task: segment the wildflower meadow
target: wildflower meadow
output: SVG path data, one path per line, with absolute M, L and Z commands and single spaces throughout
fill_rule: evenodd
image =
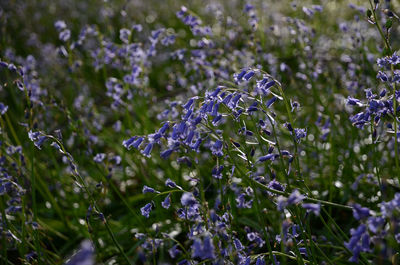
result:
M 131 0 L 0 0 L 0 263 L 6 265 L 31 264 L 37 265 L 158 264 L 321 265 L 353 264 L 372 265 L 400 264 L 400 1 L 390 0 Z

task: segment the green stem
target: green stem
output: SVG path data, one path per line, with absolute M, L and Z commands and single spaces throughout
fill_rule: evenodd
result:
M 394 81 L 393 86 L 392 94 L 393 100 L 393 104 L 394 126 L 394 130 L 395 134 L 394 137 L 395 159 L 396 173 L 398 176 L 399 183 L 400 181 L 400 174 L 399 176 L 400 169 L 399 160 L 398 147 L 397 134 L 398 130 L 397 125 L 397 116 L 396 112 L 397 106 L 397 102 L 395 93 L 396 91 L 396 84 Z M 393 53 L 389 42 L 388 38 L 386 38 L 379 23 L 378 22 L 376 11 L 371 1 L 372 0 L 369 0 L 373 17 L 375 22 L 374 24 L 379 32 L 379 33 L 381 37 L 384 42 L 388 52 L 391 54 Z M 394 67 L 392 64 L 391 66 L 391 70 L 392 76 L 394 71 Z
M 99 207 L 97 205 L 96 201 L 93 196 L 93 195 L 90 191 L 86 182 L 83 178 L 79 173 L 77 167 L 74 162 L 72 157 L 65 149 L 61 141 L 55 137 L 51 135 L 44 135 L 53 140 L 58 144 L 61 150 L 66 156 L 71 163 L 75 165 L 74 168 L 73 175 L 78 178 L 79 182 L 83 186 L 86 193 L 89 197 L 94 209 L 98 212 L 101 212 Z M 130 260 L 129 259 L 126 255 L 122 248 L 117 241 L 110 227 L 106 218 L 104 216 L 104 220 L 103 222 L 114 244 L 127 263 L 127 264 L 131 264 Z
M 34 172 L 34 146 L 32 142 L 31 147 L 31 159 L 30 157 L 31 163 L 31 185 L 32 203 L 33 215 L 33 219 L 37 224 L 37 211 L 36 190 L 36 178 Z M 39 234 L 37 229 L 35 229 L 34 232 L 34 241 L 37 254 L 38 263 L 43 265 L 41 258 L 42 256 L 40 244 Z

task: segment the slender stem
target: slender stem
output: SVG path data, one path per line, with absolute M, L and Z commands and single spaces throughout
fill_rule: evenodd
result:
M 6 229 L 8 229 L 8 224 L 5 209 L 5 205 L 6 205 L 5 201 L 4 196 L 1 196 L 1 212 L 2 220 L 1 218 L 2 225 L 1 223 L 2 228 L 2 232 L 1 236 L 2 240 L 2 254 L 4 258 L 3 260 L 3 264 L 7 264 L 5 262 L 7 259 L 7 244 L 6 233 Z
M 94 198 L 92 193 L 90 191 L 86 182 L 83 178 L 79 173 L 77 167 L 74 162 L 72 156 L 65 150 L 64 146 L 60 140 L 55 137 L 51 135 L 44 135 L 50 138 L 56 142 L 60 148 L 61 151 L 65 154 L 68 159 L 74 166 L 73 174 L 84 188 L 85 191 L 89 197 L 90 200 L 93 206 L 94 210 L 101 212 Z M 119 252 L 123 257 L 127 263 L 127 264 L 131 264 L 130 260 L 129 259 L 126 255 L 122 248 L 117 241 L 110 227 L 106 218 L 104 216 L 104 220 L 103 222 L 114 244 L 117 248 Z
M 37 212 L 36 191 L 36 178 L 34 172 L 34 146 L 32 142 L 31 147 L 32 145 L 31 156 L 31 185 L 32 201 L 33 215 L 33 219 L 37 224 L 37 217 L 38 213 Z M 37 257 L 39 264 L 43 264 L 41 260 L 42 255 L 41 251 L 39 235 L 37 228 L 34 231 L 34 240 L 35 246 L 37 253 Z
M 260 212 L 259 198 L 257 194 L 257 189 L 255 189 L 253 182 L 250 181 L 250 186 L 251 186 L 253 190 L 255 195 L 255 199 L 256 203 L 255 202 L 256 210 L 256 214 L 259 222 L 263 224 L 262 231 L 266 239 L 266 243 L 268 250 L 270 254 L 269 257 L 271 262 L 275 265 L 276 265 L 275 261 L 273 258 L 272 253 L 272 249 L 271 244 L 269 240 L 269 236 L 267 230 L 266 232 L 266 227 L 267 227 L 264 220 L 260 215 L 261 211 Z M 241 169 L 236 165 L 232 156 L 229 148 L 227 148 L 228 155 L 239 171 L 243 175 L 249 180 L 253 180 L 241 171 Z
M 281 252 L 277 251 L 272 251 L 272 255 L 280 256 L 288 258 L 292 260 L 297 260 L 297 257 Z M 261 256 L 267 255 L 271 254 L 267 252 L 266 253 L 262 253 L 250 256 L 253 258 L 257 258 Z M 306 263 L 310 263 L 311 262 L 305 259 L 302 260 Z
M 393 88 L 392 92 L 393 102 L 394 130 L 395 134 L 394 137 L 395 159 L 396 173 L 398 176 L 398 180 L 400 184 L 400 167 L 399 162 L 398 145 L 398 141 L 397 134 L 398 130 L 397 125 L 397 109 L 396 88 L 396 82 L 393 82 Z M 393 53 L 389 42 L 388 38 L 386 38 L 379 23 L 378 22 L 376 11 L 371 1 L 372 0 L 369 0 L 373 17 L 374 19 L 374 24 L 379 32 L 379 33 L 381 37 L 384 42 L 388 52 L 391 54 Z M 394 67 L 395 66 L 391 65 L 391 72 L 393 76 L 394 71 Z

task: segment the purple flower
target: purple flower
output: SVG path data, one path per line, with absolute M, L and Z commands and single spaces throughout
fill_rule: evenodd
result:
M 258 161 L 260 162 L 264 162 L 269 160 L 274 161 L 275 159 L 275 158 L 279 157 L 279 154 L 267 154 L 267 155 L 259 157 Z
M 126 44 L 130 43 L 129 42 L 130 37 L 131 35 L 131 31 L 129 29 L 123 28 L 124 29 L 120 29 L 119 33 L 119 37 L 122 42 Z
M 170 188 L 176 188 L 177 186 L 175 182 L 168 178 L 165 183 L 166 186 Z
M 251 232 L 247 234 L 247 239 L 252 242 L 256 242 L 258 246 L 259 247 L 261 248 L 265 243 L 264 239 L 263 241 L 259 234 L 254 232 Z
M 64 42 L 68 41 L 70 39 L 71 33 L 69 29 L 67 29 L 63 30 L 63 31 L 59 33 L 59 39 Z
M 159 193 L 159 192 L 152 188 L 147 186 L 148 185 L 144 185 L 142 190 L 143 194 L 148 193 Z
M 307 251 L 305 247 L 300 247 L 299 250 L 300 254 L 307 256 L 308 256 L 307 253 Z
M 151 152 L 153 147 L 153 143 L 148 143 L 144 150 L 141 151 L 141 152 L 144 156 L 149 157 L 151 156 Z
M 251 200 L 246 201 L 246 195 L 245 193 L 241 193 L 236 197 L 235 201 L 236 199 L 237 207 L 240 208 L 252 208 L 252 204 L 253 200 L 249 199 Z
M 152 210 L 152 205 L 153 204 L 149 203 L 147 204 L 143 207 L 139 210 L 141 210 L 141 214 L 147 218 L 149 218 L 150 211 Z
M 400 244 L 400 233 L 397 233 L 395 236 L 395 238 L 398 244 Z
M 277 97 L 273 96 L 271 99 L 266 102 L 266 107 L 269 108 L 277 99 Z
M 239 81 L 245 76 L 246 72 L 244 69 L 243 71 L 242 71 L 238 74 L 234 74 L 234 77 L 235 81 L 239 82 L 237 81 Z
M 65 29 L 67 28 L 65 27 L 67 27 L 65 22 L 61 20 L 59 20 L 55 22 L 54 25 L 57 31 L 61 31 Z
M 284 191 L 285 189 L 285 187 L 279 182 L 274 179 L 275 180 L 270 181 L 268 185 L 268 187 L 275 190 Z M 270 193 L 268 194 L 270 195 L 274 195 L 276 194 Z
M 222 148 L 223 146 L 223 142 L 219 140 L 216 140 L 214 144 L 211 147 L 212 154 L 217 156 L 221 156 L 223 155 Z
M 287 200 L 287 204 L 289 205 L 296 204 L 300 202 L 304 199 L 307 198 L 303 195 L 302 195 L 297 189 L 293 191 L 290 195 Z
M 47 138 L 47 136 L 42 136 L 40 132 L 32 132 L 31 129 L 28 133 L 28 136 L 31 141 L 33 141 L 34 145 L 39 149 L 41 149 L 41 146 Z
M 187 110 L 189 110 L 192 105 L 193 105 L 195 98 L 193 98 L 189 99 L 189 101 L 184 105 L 182 105 L 183 108 Z
M 244 247 L 239 239 L 235 238 L 234 237 L 233 242 L 235 247 L 237 251 L 241 251 L 244 250 Z
M 169 209 L 170 205 L 171 205 L 171 201 L 170 194 L 168 194 L 162 203 L 161 203 L 163 208 L 168 209 Z
M 303 202 L 302 207 L 308 211 L 310 211 L 314 213 L 314 214 L 318 216 L 320 213 L 320 209 L 321 205 L 320 204 L 308 203 L 304 203 Z
M 217 166 L 212 169 L 212 176 L 217 179 L 222 179 L 222 172 L 224 168 L 223 164 L 222 166 L 221 164 L 218 168 Z
M 96 163 L 100 163 L 106 158 L 106 154 L 104 153 L 98 153 L 93 159 Z
M 362 106 L 362 104 L 360 100 L 350 97 L 348 97 L 347 100 L 347 104 L 349 105 L 353 105 Z
M 177 257 L 181 252 L 178 248 L 178 245 L 174 245 L 173 247 L 168 250 L 168 252 L 171 258 L 173 259 Z
M 242 77 L 247 81 L 248 81 L 254 76 L 255 72 L 253 71 L 251 71 L 249 72 Z
M 353 216 L 358 220 L 366 218 L 369 216 L 370 216 L 370 211 L 369 209 L 358 204 L 353 204 Z
M 136 139 L 130 146 L 137 149 L 140 146 L 144 139 L 143 137 L 140 137 Z
M 295 128 L 297 129 L 294 129 L 295 136 L 297 141 L 300 141 L 300 139 L 305 138 L 307 135 L 307 130 L 305 129 L 299 128 Z
M 385 222 L 385 219 L 381 217 L 377 217 L 371 216 L 370 218 L 369 216 L 367 223 L 368 223 L 368 227 L 370 231 L 376 234 L 383 226 Z
M 211 259 L 211 260 L 215 259 L 215 250 L 213 245 L 212 240 L 209 236 L 205 236 L 202 242 L 199 238 L 198 238 L 194 240 L 192 247 L 192 257 L 195 258 L 199 258 L 203 260 L 207 259 Z
M 122 142 L 123 146 L 129 150 L 130 150 L 131 147 L 137 138 L 137 136 L 132 136 L 134 137 L 129 138 L 131 139 L 125 140 Z
M 0 114 L 3 115 L 7 112 L 8 108 L 8 106 L 3 104 L 3 103 L 0 102 Z
M 198 203 L 197 202 L 197 201 L 193 194 L 194 193 L 188 192 L 186 192 L 182 195 L 181 200 L 181 204 L 184 206 L 191 206 Z
M 86 240 L 81 243 L 80 249 L 72 256 L 69 259 L 65 264 L 68 265 L 94 265 L 95 263 L 94 248 L 92 244 L 89 240 Z
M 353 254 L 349 261 L 354 262 L 358 262 L 358 259 L 360 254 L 363 249 L 367 248 L 369 249 L 369 242 L 366 241 L 370 239 L 368 238 L 364 238 L 365 241 L 362 247 L 360 243 L 360 241 L 362 238 L 367 229 L 366 230 L 366 225 L 362 224 L 356 229 L 351 229 L 350 234 L 351 232 L 351 237 L 349 241 L 344 243 L 345 247 L 349 249 L 352 253 Z M 368 247 L 367 246 L 368 243 Z
M 257 258 L 256 263 L 256 265 L 265 265 L 266 264 L 264 258 Z

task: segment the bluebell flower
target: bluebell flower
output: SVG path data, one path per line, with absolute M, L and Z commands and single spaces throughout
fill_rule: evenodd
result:
M 302 195 L 297 189 L 293 191 L 288 198 L 287 203 L 288 205 L 295 204 L 299 203 L 300 202 L 306 198 L 304 195 Z
M 194 101 L 196 98 L 190 98 L 188 102 L 184 105 L 182 105 L 183 108 L 187 110 L 189 110 L 192 105 L 193 105 Z
M 106 158 L 106 154 L 104 153 L 98 153 L 93 159 L 96 163 L 100 163 Z
M 275 180 L 270 181 L 268 184 L 268 188 L 270 188 L 276 190 L 283 191 L 285 190 L 285 186 L 281 184 L 281 183 L 274 179 Z M 267 193 L 271 196 L 275 196 L 277 194 L 270 192 Z
M 224 167 L 223 165 L 219 165 L 221 166 L 217 166 L 212 169 L 212 176 L 217 179 L 222 179 L 222 174 Z
M 233 94 L 230 94 L 226 96 L 222 101 L 222 103 L 228 106 L 229 103 L 233 96 Z
M 92 244 L 89 240 L 86 240 L 81 243 L 80 248 L 74 255 L 69 258 L 65 264 L 68 265 L 94 265 L 95 263 L 95 253 L 94 248 Z
M 241 97 L 241 94 L 237 94 L 229 101 L 228 106 L 231 110 L 235 110 L 239 101 Z
M 213 155 L 220 156 L 224 155 L 223 154 L 222 147 L 223 149 L 223 142 L 219 140 L 216 140 L 214 144 L 212 145 L 210 149 L 211 149 Z
M 237 251 L 241 251 L 244 250 L 244 247 L 240 240 L 236 238 L 234 238 L 233 241 L 233 243 Z
M 143 194 L 150 193 L 159 193 L 159 192 L 152 188 L 147 186 L 148 185 L 144 185 L 142 191 Z
M 269 108 L 278 98 L 274 96 L 272 98 L 267 101 L 265 105 L 266 105 L 267 108 Z
M 66 29 L 67 25 L 66 25 L 65 21 L 59 20 L 55 22 L 54 25 L 57 31 L 61 31 L 65 29 Z
M 218 114 L 220 115 L 215 116 L 215 117 L 212 121 L 213 126 L 218 126 L 222 121 L 222 115 Z
M 170 188 L 180 188 L 175 182 L 168 178 L 165 182 L 165 185 Z
M 31 141 L 33 141 L 34 145 L 39 149 L 41 149 L 41 147 L 44 142 L 47 138 L 47 136 L 42 136 L 40 132 L 32 132 L 31 129 L 28 133 L 28 136 Z
M 308 203 L 304 203 L 303 202 L 302 207 L 308 211 L 310 211 L 314 213 L 314 214 L 318 216 L 320 214 L 320 210 L 321 206 L 320 204 Z
M 258 106 L 258 102 L 256 100 L 249 108 L 248 107 L 246 111 L 249 112 L 251 112 L 258 111 L 257 104 Z
M 169 149 L 162 151 L 160 155 L 163 159 L 168 159 L 170 156 L 174 151 L 174 149 Z
M 292 101 L 291 99 L 291 111 L 292 113 L 295 109 L 296 110 L 300 109 L 300 105 L 299 102 L 295 101 Z
M 305 256 L 309 256 L 307 254 L 307 251 L 305 247 L 300 247 L 299 250 L 300 254 Z
M 171 201 L 170 194 L 168 194 L 162 203 L 161 203 L 163 208 L 168 209 L 169 209 L 170 205 L 171 205 Z
M 179 255 L 182 253 L 178 248 L 178 245 L 174 245 L 173 247 L 168 250 L 168 252 L 171 258 L 174 259 Z
M 190 206 L 198 203 L 197 202 L 197 201 L 193 194 L 194 193 L 189 192 L 185 192 L 185 194 L 184 192 L 181 198 L 181 204 L 184 206 Z
M 398 234 L 395 234 L 395 239 L 399 245 L 400 243 L 400 233 L 396 233 Z
M 68 41 L 70 39 L 71 35 L 71 33 L 69 29 L 66 29 L 62 31 L 59 34 L 59 39 L 64 42 Z
M 256 261 L 256 265 L 265 265 L 266 264 L 264 258 L 257 258 Z
M 143 137 L 139 137 L 133 141 L 131 145 L 128 146 L 131 147 L 132 147 L 137 149 L 140 146 L 144 139 Z
M 300 141 L 301 139 L 306 137 L 307 135 L 307 130 L 303 128 L 295 128 L 294 131 L 295 137 L 297 141 Z
M 293 128 L 291 124 L 292 123 L 287 122 L 284 124 L 284 128 L 285 127 L 291 132 L 293 132 Z
M 141 214 L 147 218 L 149 218 L 150 211 L 152 210 L 152 205 L 151 203 L 147 203 L 145 206 L 140 209 L 141 210 Z
M 370 209 L 369 209 L 358 204 L 353 204 L 353 214 L 354 218 L 358 220 L 366 218 L 369 216 L 370 216 Z
M 367 230 L 365 225 L 361 224 L 357 229 L 351 229 L 350 234 L 351 232 L 351 237 L 349 241 L 344 243 L 345 247 L 349 249 L 352 253 L 353 254 L 349 261 L 354 262 L 358 262 L 358 259 L 361 252 L 363 248 L 360 243 L 362 243 L 360 241 L 362 237 Z M 364 247 L 366 247 L 365 243 L 364 242 Z
M 126 44 L 130 43 L 129 42 L 129 40 L 131 35 L 131 31 L 129 29 L 123 28 L 119 30 L 119 37 L 122 42 Z
M 347 104 L 352 105 L 362 106 L 362 104 L 360 100 L 350 97 L 348 97 L 347 100 Z
M 0 102 L 0 114 L 3 115 L 7 112 L 8 108 L 8 106 L 3 104 L 4 103 Z
M 385 222 L 385 219 L 381 217 L 370 216 L 367 221 L 368 225 L 368 229 L 372 232 L 376 234 L 383 226 Z
M 314 11 L 313 10 L 306 7 L 302 7 L 302 10 L 307 16 L 312 17 L 314 15 Z
M 267 155 L 259 157 L 258 161 L 260 162 L 264 162 L 269 160 L 274 161 L 278 156 L 279 158 L 279 154 L 267 154 Z
M 141 151 L 141 153 L 147 157 L 150 157 L 151 156 L 151 152 L 153 147 L 153 143 L 148 143 L 144 150 Z
M 207 259 L 211 259 L 211 260 L 215 259 L 215 251 L 214 246 L 212 242 L 212 240 L 209 236 L 205 236 L 203 240 L 203 241 L 198 238 L 195 239 L 191 248 L 192 248 L 192 257 L 195 258 L 199 258 L 203 260 Z
M 141 32 L 143 28 L 141 24 L 137 24 L 132 26 L 132 30 L 134 30 L 138 32 Z
M 250 71 L 244 75 L 243 78 L 247 81 L 249 81 L 255 74 L 255 72 L 254 71 Z
M 224 87 L 218 86 L 209 96 L 208 94 L 208 98 L 214 99 L 213 98 L 217 97 L 217 96 L 222 89 Z
M 252 204 L 253 200 L 252 199 L 248 200 L 246 200 L 246 195 L 245 193 L 241 193 L 237 195 L 235 200 L 238 208 L 252 208 Z
M 238 74 L 234 74 L 234 78 L 236 82 L 240 81 L 245 76 L 246 72 L 247 71 L 243 70 Z
M 265 243 L 265 241 L 261 238 L 259 234 L 255 232 L 249 232 L 251 233 L 247 233 L 247 238 L 250 242 L 254 242 L 258 245 L 257 246 L 261 248 Z
M 277 199 L 277 207 L 280 211 L 284 209 L 288 206 L 299 203 L 299 202 L 303 201 L 306 197 L 303 195 L 296 189 L 290 194 L 288 198 L 286 198 L 283 196 L 279 196 Z
M 387 74 L 381 71 L 378 71 L 377 78 L 381 80 L 383 82 L 387 82 L 389 79 L 387 75 L 385 75 Z
M 390 218 L 398 212 L 400 207 L 400 193 L 396 193 L 394 197 L 391 201 L 385 202 L 380 203 L 380 209 L 382 216 L 386 218 Z
M 242 253 L 238 253 L 239 261 L 239 265 L 250 265 L 251 263 L 251 257 L 243 254 Z

